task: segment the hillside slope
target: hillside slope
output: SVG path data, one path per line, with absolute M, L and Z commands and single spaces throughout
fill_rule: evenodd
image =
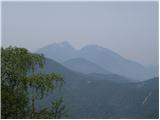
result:
M 106 78 L 108 75 L 102 77 L 97 74 L 90 74 L 86 75 L 72 71 L 64 67 L 60 64 L 52 60 L 49 60 L 44 69 L 47 72 L 56 72 L 61 73 L 64 77 L 65 82 L 63 87 L 52 93 L 43 101 L 37 102 L 37 108 L 41 107 L 50 106 L 48 103 L 54 99 L 63 96 L 66 107 L 67 113 L 67 118 L 123 118 L 158 118 L 159 114 L 159 110 L 158 106 L 159 102 L 159 97 L 158 91 L 159 87 L 158 84 L 159 78 L 154 78 L 143 82 L 139 82 L 135 83 L 126 81 L 121 82 L 119 81 L 115 81 L 115 77 Z M 110 78 L 114 78 L 113 80 Z
M 109 74 L 110 72 L 101 67 L 94 63 L 87 60 L 83 58 L 73 58 L 75 59 L 71 59 L 63 62 L 62 64 L 66 67 L 72 70 L 87 74 L 92 73 L 98 73 Z

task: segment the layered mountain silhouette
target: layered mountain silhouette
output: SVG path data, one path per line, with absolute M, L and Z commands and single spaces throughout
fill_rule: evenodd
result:
M 106 48 L 101 47 L 96 45 L 89 45 L 77 50 L 71 46 L 67 41 L 62 43 L 55 43 L 40 49 L 36 52 L 42 53 L 47 57 L 45 65 L 43 70 L 37 69 L 37 72 L 41 72 L 46 73 L 54 72 L 63 75 L 64 79 L 64 83 L 63 87 L 48 95 L 45 100 L 41 100 L 36 102 L 37 109 L 41 108 L 50 107 L 50 102 L 54 99 L 61 98 L 59 97 L 63 96 L 67 111 L 67 116 L 63 118 L 67 118 L 106 118 L 142 118 L 140 119 L 149 118 L 159 118 L 159 92 L 158 94 L 159 87 L 159 83 L 158 72 L 158 68 L 154 67 L 146 67 L 136 62 L 126 59 L 114 52 Z
M 38 101 L 36 104 L 38 108 L 43 107 L 50 106 L 50 101 L 59 97 L 63 96 L 65 104 L 66 104 L 67 114 L 66 118 L 123 118 L 159 118 L 159 110 L 158 105 L 159 101 L 158 92 L 159 86 L 158 81 L 158 77 L 153 78 L 142 82 L 134 82 L 127 78 L 111 73 L 110 74 L 94 73 L 85 74 L 71 70 L 67 68 L 61 64 L 51 59 L 47 59 L 43 70 L 37 72 L 43 72 L 48 73 L 53 72 L 63 74 L 65 83 L 61 89 L 49 94 L 44 101 Z
M 101 47 L 96 45 L 89 45 L 77 50 L 78 49 L 73 48 L 68 42 L 64 42 L 60 43 L 55 43 L 44 47 L 36 51 L 39 53 L 42 53 L 47 57 L 55 60 L 63 64 L 69 68 L 76 71 L 84 73 L 92 73 L 90 72 L 104 73 L 108 74 L 108 72 L 117 74 L 123 76 L 133 79 L 138 80 L 143 80 L 151 78 L 155 76 L 158 76 L 158 69 L 156 68 L 151 68 L 151 69 L 140 64 L 136 62 L 129 60 L 110 50 L 106 48 Z M 93 68 L 88 66 L 92 66 L 93 64 Z M 83 68 L 84 64 L 86 67 Z
M 69 60 L 68 60 L 64 62 L 62 62 L 63 65 L 72 70 L 87 74 L 92 73 L 102 73 L 107 74 L 111 73 L 98 65 L 83 58 L 74 58 Z

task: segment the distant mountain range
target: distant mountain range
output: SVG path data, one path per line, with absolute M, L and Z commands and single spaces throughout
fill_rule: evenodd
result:
M 42 53 L 47 57 L 57 61 L 72 70 L 83 73 L 87 74 L 92 72 L 105 74 L 112 73 L 129 78 L 137 80 L 145 80 L 153 77 L 158 76 L 158 68 L 154 67 L 150 68 L 144 66 L 138 63 L 127 59 L 110 50 L 106 48 L 101 47 L 96 45 L 89 45 L 82 48 L 78 50 L 74 48 L 67 42 L 64 42 L 60 43 L 55 43 L 44 47 L 36 51 L 38 53 Z
M 69 60 L 68 60 L 64 62 L 62 62 L 63 65 L 72 70 L 87 74 L 92 73 L 102 73 L 107 74 L 112 73 L 108 71 L 98 65 L 83 58 L 74 58 Z
M 62 74 L 64 77 L 64 86 L 53 93 L 51 93 L 47 96 L 45 100 L 40 101 L 36 102 L 37 108 L 43 107 L 50 106 L 50 101 L 59 97 L 63 96 L 66 107 L 67 112 L 67 116 L 64 118 L 122 118 L 159 118 L 159 92 L 158 94 L 159 84 L 157 77 L 147 80 L 143 82 L 133 82 L 133 80 L 111 73 L 106 74 L 98 73 L 91 73 L 85 74 L 78 72 L 76 72 L 51 59 L 47 59 L 45 66 L 43 70 L 37 70 L 37 72 L 43 72 L 48 73 L 53 72 Z
M 67 116 L 63 118 L 82 118 L 129 118 L 159 118 L 159 83 L 158 72 L 158 67 L 146 67 L 140 64 L 126 59 L 114 52 L 105 48 L 95 45 L 89 45 L 78 50 L 73 48 L 67 41 L 62 43 L 55 43 L 40 49 L 36 52 L 41 53 L 50 58 L 46 59 L 45 67 L 41 70 L 37 69 L 37 72 L 49 73 L 52 72 L 58 73 L 63 75 L 64 79 L 64 86 L 53 93 L 51 93 L 47 96 L 45 100 L 41 100 L 36 103 L 38 109 L 41 107 L 45 108 L 46 106 L 50 107 L 50 101 L 51 101 L 62 96 L 66 106 Z

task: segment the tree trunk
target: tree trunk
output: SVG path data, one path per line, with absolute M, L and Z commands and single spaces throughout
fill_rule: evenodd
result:
M 34 118 L 35 110 L 35 103 L 34 105 L 35 99 L 33 95 L 32 98 L 32 109 L 31 118 Z

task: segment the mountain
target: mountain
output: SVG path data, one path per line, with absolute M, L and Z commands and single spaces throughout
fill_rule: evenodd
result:
M 77 72 L 75 72 L 67 68 L 55 61 L 47 58 L 46 64 L 42 72 L 46 72 L 47 73 L 52 72 L 61 73 L 64 77 L 64 84 L 62 88 L 54 92 L 52 92 L 47 96 L 45 100 L 41 100 L 36 103 L 37 108 L 42 107 L 46 107 L 46 106 L 50 107 L 50 101 L 63 96 L 66 107 L 67 115 L 65 118 L 94 118 L 140 118 L 159 118 L 159 110 L 158 106 L 159 102 L 159 96 L 158 92 L 159 86 L 158 87 L 159 78 L 155 78 L 141 82 L 130 82 L 129 78 L 126 82 L 126 77 L 123 82 L 122 76 L 112 74 L 104 75 L 96 73 L 84 74 Z M 122 77 L 119 79 L 118 81 L 118 77 Z
M 97 80 L 105 80 L 114 82 L 119 83 L 123 83 L 134 82 L 138 82 L 138 81 L 131 79 L 129 79 L 125 77 L 115 74 L 111 73 L 109 74 L 95 73 L 91 73 L 87 75 L 86 74 L 86 78 L 90 78 L 89 79 L 91 78 Z
M 55 60 L 59 62 L 62 62 L 69 59 L 74 58 L 74 56 L 78 55 L 77 54 L 75 49 L 67 42 L 61 42 L 63 43 L 58 44 L 60 43 L 54 43 L 42 48 L 41 48 L 36 52 L 41 53 L 42 53 L 47 57 Z
M 59 63 L 56 61 L 49 58 L 46 58 L 45 65 L 43 69 L 41 69 L 37 68 L 37 72 L 48 73 L 55 72 L 53 73 L 61 74 L 67 82 L 68 84 L 71 80 L 71 82 L 76 81 L 80 81 L 81 79 L 85 79 L 89 77 L 90 78 L 98 80 L 103 80 L 116 81 L 117 83 L 126 82 L 135 82 L 134 80 L 126 78 L 122 76 L 117 75 L 112 73 L 105 74 L 97 73 L 93 73 L 85 74 L 80 72 L 74 71 L 66 67 L 60 63 Z
M 48 73 L 54 72 L 55 73 L 60 74 L 64 77 L 62 78 L 68 79 L 72 79 L 72 80 L 76 78 L 77 79 L 79 79 L 84 76 L 84 74 L 74 71 L 71 70 L 67 68 L 61 64 L 56 61 L 49 58 L 46 58 L 45 65 L 43 69 L 41 69 L 37 68 L 37 72 Z
M 89 45 L 77 50 L 78 49 L 74 49 L 68 42 L 63 42 L 61 43 L 55 43 L 42 48 L 37 51 L 38 53 L 42 53 L 46 56 L 59 62 L 62 63 L 65 61 L 75 58 L 82 58 L 96 64 L 97 65 L 103 69 L 104 69 L 113 73 L 117 74 L 130 78 L 138 80 L 143 80 L 151 78 L 155 76 L 158 76 L 158 70 L 152 69 L 147 68 L 144 66 L 136 62 L 129 60 L 110 50 L 106 48 L 101 47 L 96 45 Z M 79 69 L 81 68 L 77 68 L 75 69 Z
M 112 51 L 108 49 L 95 45 L 90 45 L 80 49 L 79 53 L 80 52 L 81 57 L 85 58 L 90 61 L 96 63 L 100 66 L 110 71 L 111 72 L 124 76 L 134 79 L 141 80 L 147 79 L 155 76 L 158 75 L 158 71 L 156 71 L 156 72 L 150 69 L 146 68 L 142 65 L 138 63 L 127 59 Z
M 62 62 L 63 65 L 70 69 L 74 71 L 77 71 L 85 74 L 94 73 L 100 73 L 109 74 L 110 72 L 101 67 L 94 63 L 87 60 L 83 58 L 75 58 Z

